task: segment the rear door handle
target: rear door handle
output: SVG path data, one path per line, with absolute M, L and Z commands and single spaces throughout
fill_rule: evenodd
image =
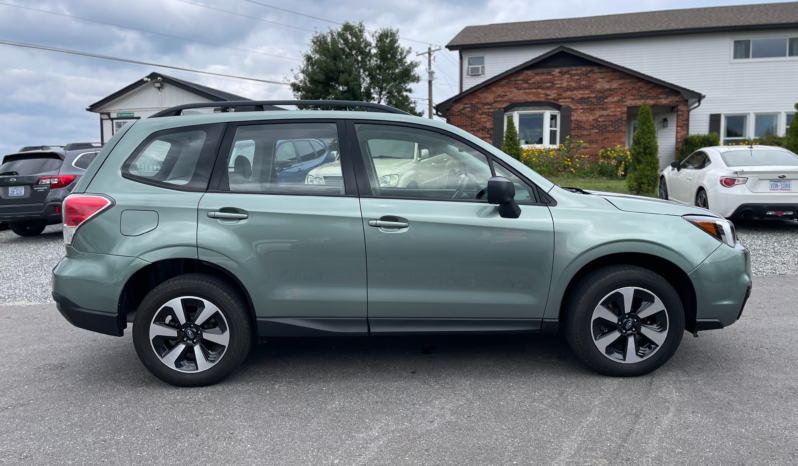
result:
M 222 219 L 235 220 L 240 220 L 247 219 L 248 215 L 245 213 L 238 213 L 215 211 L 209 211 L 206 215 L 210 218 Z
M 368 225 L 372 227 L 387 228 L 393 228 L 400 229 L 409 227 L 409 223 L 405 222 L 400 222 L 377 220 L 369 220 Z

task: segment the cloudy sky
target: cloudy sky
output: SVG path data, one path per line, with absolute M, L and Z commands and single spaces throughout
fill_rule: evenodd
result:
M 399 28 L 405 46 L 416 52 L 427 48 L 422 42 L 444 45 L 465 26 L 481 24 L 733 4 L 768 3 L 754 0 L 493 0 L 339 0 L 335 1 L 285 0 L 0 0 L 0 40 L 47 46 L 207 71 L 283 82 L 290 78 L 313 31 L 325 31 L 338 23 L 363 21 L 369 30 L 385 27 Z M 53 144 L 99 139 L 98 115 L 84 111 L 87 106 L 155 70 L 254 99 L 289 99 L 293 97 L 286 85 L 264 84 L 225 78 L 213 78 L 197 74 L 0 45 L 0 154 L 16 152 L 22 145 Z M 444 50 L 436 58 L 435 102 L 454 95 L 457 84 L 457 54 Z M 316 19 L 256 4 L 255 1 L 321 18 Z M 413 96 L 426 97 L 424 81 L 415 86 Z M 418 73 L 425 78 L 422 66 Z

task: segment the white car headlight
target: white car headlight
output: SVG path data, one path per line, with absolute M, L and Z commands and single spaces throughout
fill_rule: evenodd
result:
M 399 176 L 395 174 L 390 175 L 385 175 L 379 178 L 380 187 L 394 187 L 398 184 Z
M 725 219 L 714 217 L 695 215 L 686 215 L 683 218 L 704 231 L 732 248 L 736 246 L 737 241 L 736 232 L 732 222 Z
M 311 175 L 308 175 L 306 179 L 306 184 L 310 184 L 321 185 L 325 184 L 324 178 L 320 177 L 315 177 Z

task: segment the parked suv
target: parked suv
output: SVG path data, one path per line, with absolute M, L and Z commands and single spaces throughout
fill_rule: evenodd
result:
M 563 333 L 578 357 L 596 371 L 617 377 L 647 374 L 670 360 L 684 333 L 723 328 L 739 320 L 752 286 L 749 253 L 738 241 L 732 223 L 706 210 L 654 199 L 560 188 L 487 143 L 448 124 L 412 116 L 389 107 L 364 103 L 300 101 L 299 106 L 361 106 L 373 111 L 225 111 L 238 106 L 285 105 L 293 102 L 230 102 L 221 113 L 181 116 L 182 111 L 208 104 L 180 106 L 125 126 L 109 142 L 64 203 L 66 256 L 53 271 L 53 296 L 65 318 L 78 327 L 119 337 L 132 321 L 132 339 L 140 360 L 154 375 L 174 385 L 193 386 L 212 384 L 232 373 L 259 337 L 352 336 L 447 333 Z M 323 177 L 338 176 L 341 183 L 310 183 L 308 179 L 282 178 L 277 153 L 284 141 L 316 140 L 340 149 L 338 160 L 318 167 Z M 251 148 L 248 170 L 229 171 L 243 145 Z M 387 167 L 384 160 L 399 160 L 401 165 Z
M 8 222 L 12 231 L 21 236 L 34 236 L 40 234 L 47 225 L 60 223 L 62 219 L 61 209 L 63 201 L 102 148 L 101 143 L 73 143 L 65 146 L 41 146 L 23 147 L 19 153 L 6 155 L 0 165 L 0 222 Z

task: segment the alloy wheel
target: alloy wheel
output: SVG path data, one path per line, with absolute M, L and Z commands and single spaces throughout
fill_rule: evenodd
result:
M 230 331 L 225 317 L 220 309 L 209 301 L 198 297 L 185 296 L 171 299 L 157 311 L 150 324 L 149 339 L 153 350 L 163 364 L 176 371 L 194 373 L 205 371 L 216 365 L 224 355 L 230 343 Z
M 641 362 L 651 357 L 664 343 L 668 335 L 669 328 L 668 315 L 662 302 L 653 292 L 637 287 L 625 287 L 616 290 L 605 296 L 594 309 L 591 319 L 591 335 L 596 348 L 606 357 L 616 362 L 628 364 Z
M 700 191 L 697 195 L 696 200 L 696 206 L 706 209 L 708 209 L 708 201 L 706 193 L 704 191 Z
M 660 199 L 667 200 L 668 196 L 667 187 L 664 179 L 660 179 L 658 191 L 659 197 Z

